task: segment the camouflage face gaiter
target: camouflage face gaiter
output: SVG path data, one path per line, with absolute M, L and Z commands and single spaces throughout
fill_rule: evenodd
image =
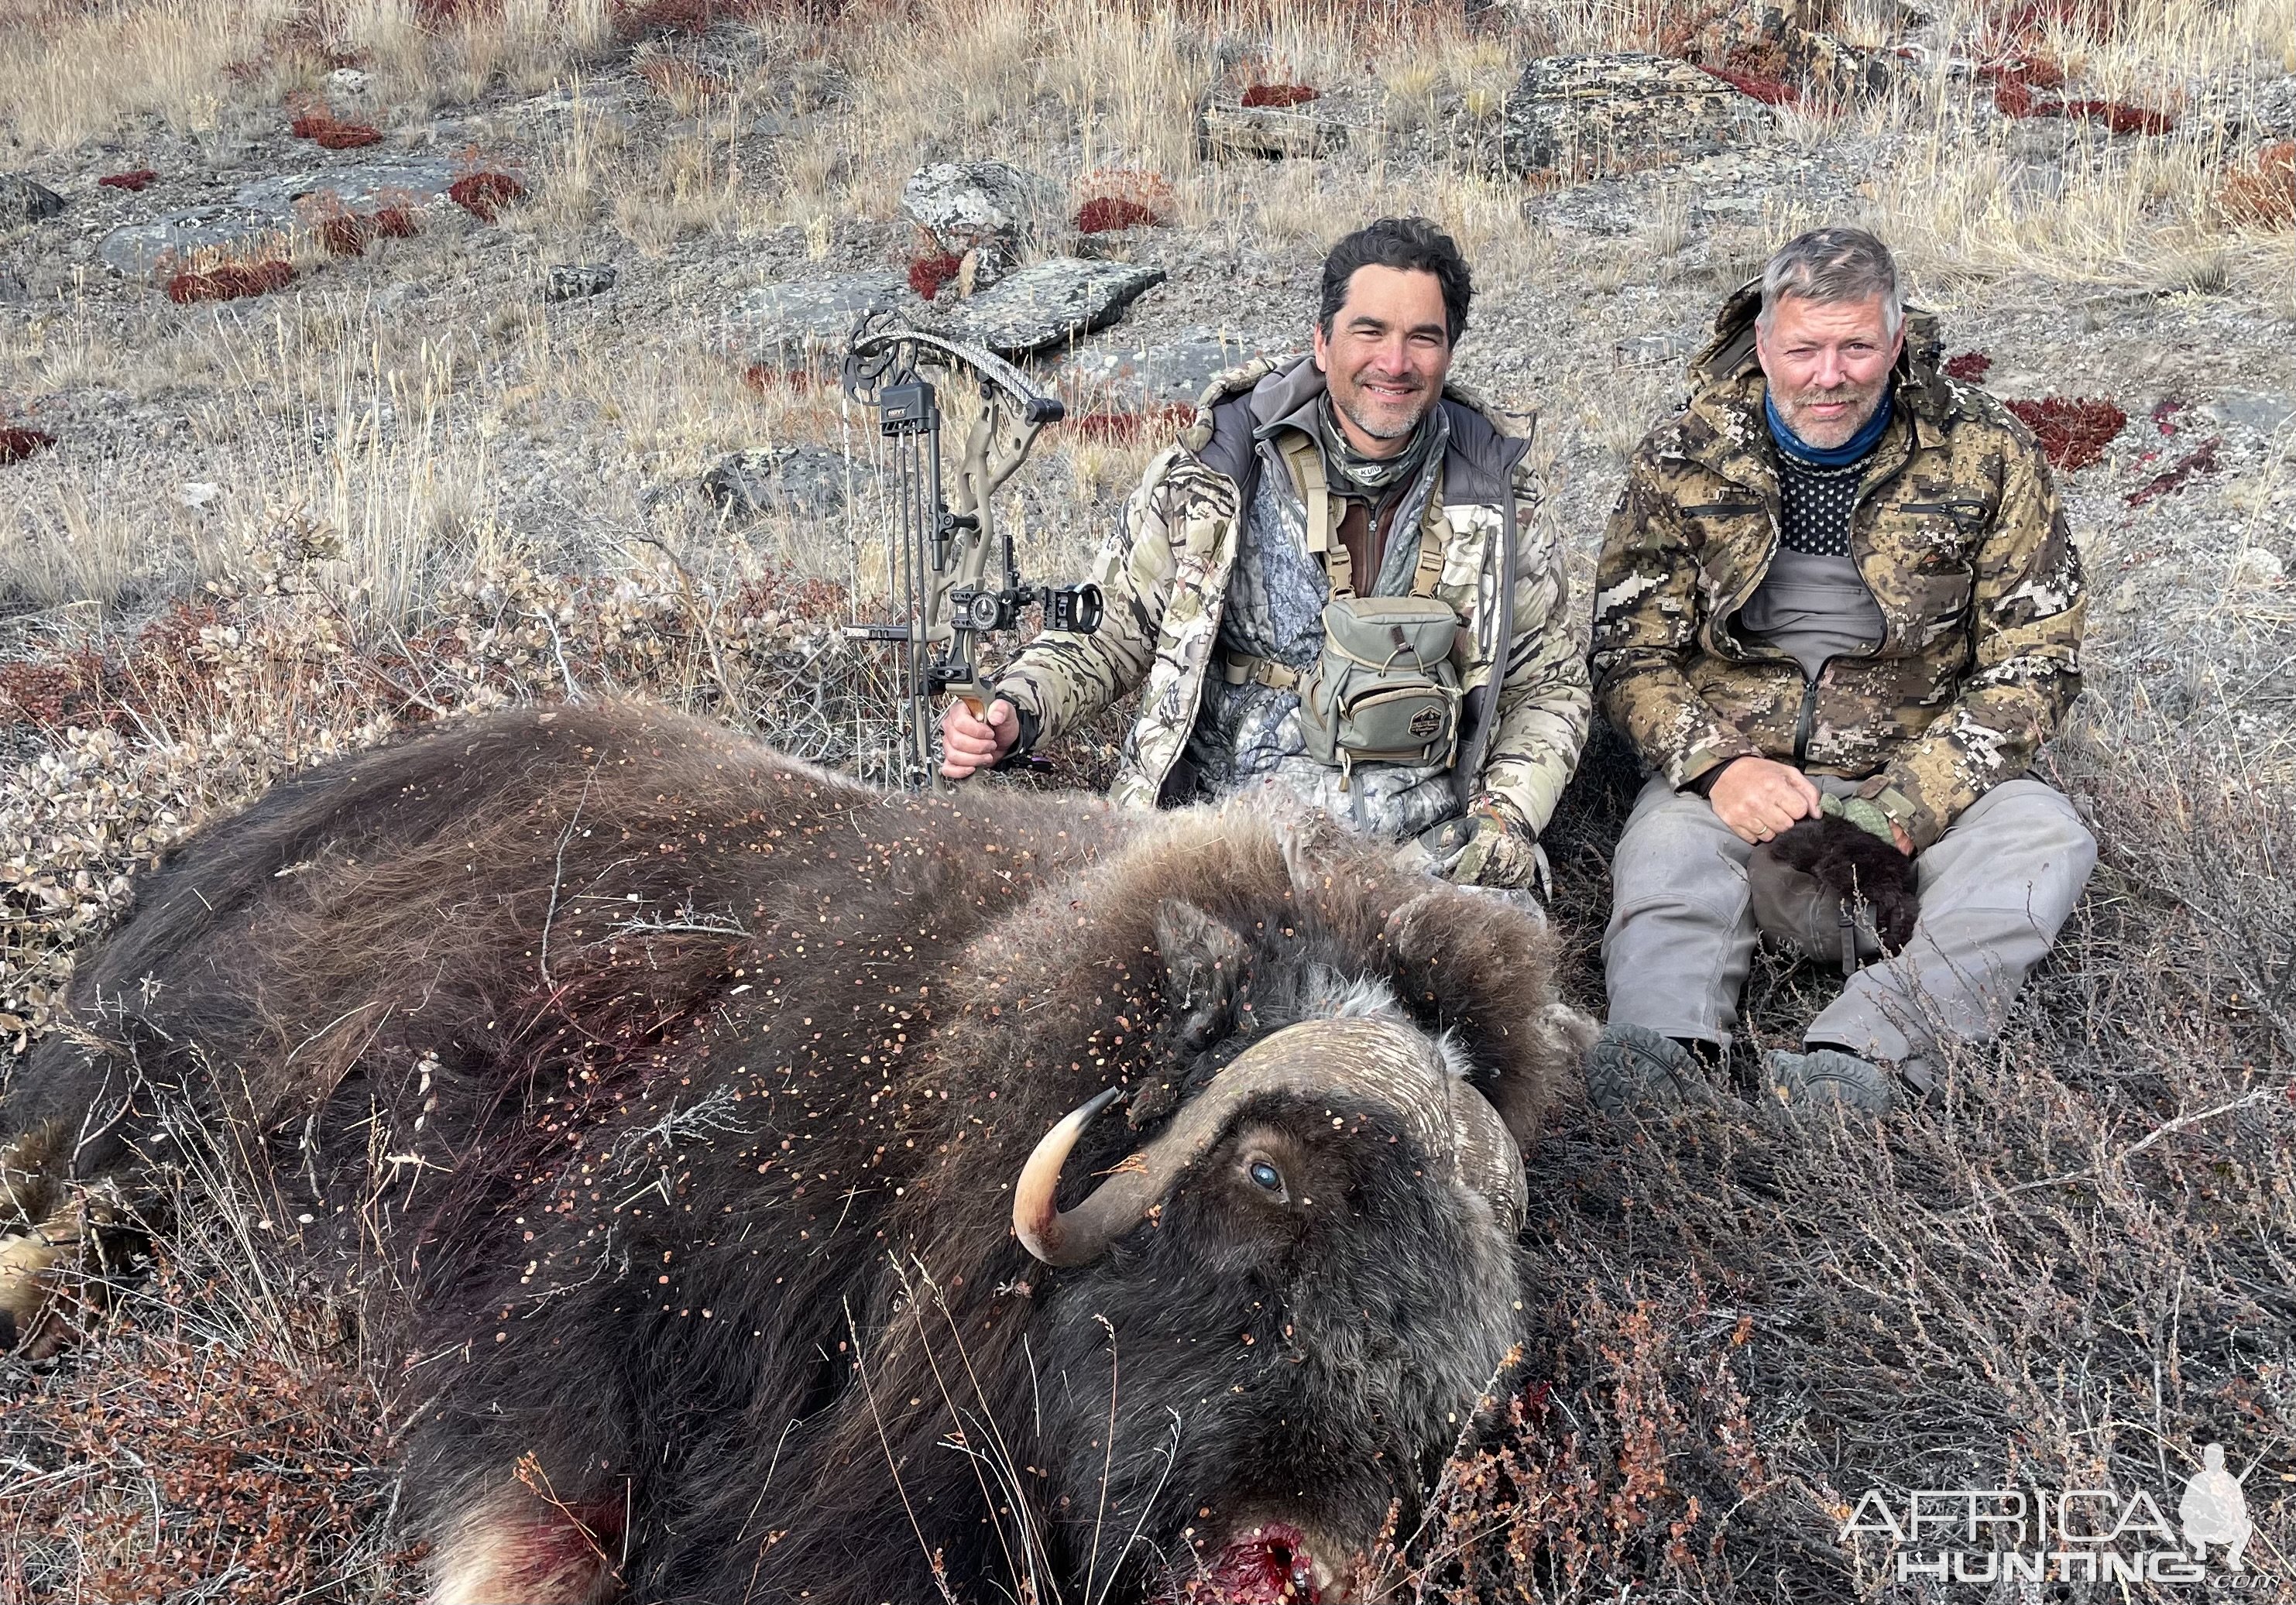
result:
M 1391 457 L 1374 458 L 1359 452 L 1350 444 L 1340 423 L 1328 389 L 1319 397 L 1316 414 L 1319 438 L 1327 467 L 1342 495 L 1352 489 L 1375 500 L 1392 489 L 1409 483 L 1417 475 L 1438 433 L 1432 423 L 1435 407 L 1422 417 L 1403 449 Z

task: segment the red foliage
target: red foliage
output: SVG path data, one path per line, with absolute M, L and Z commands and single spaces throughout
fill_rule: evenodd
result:
M 2105 123 L 2109 132 L 2116 135 L 2136 133 L 2160 135 L 2172 131 L 2177 119 L 2171 112 L 2116 102 L 2094 99 L 2063 101 L 2058 111 L 2061 116 Z
M 907 275 L 909 285 L 915 293 L 926 299 L 934 299 L 944 286 L 956 276 L 962 266 L 961 258 L 945 250 L 916 258 L 909 266 Z
M 503 208 L 525 197 L 527 191 L 522 182 L 511 174 L 491 170 L 474 171 L 455 181 L 448 190 L 449 198 L 481 221 L 492 222 Z
M 1319 99 L 1321 91 L 1310 86 L 1298 84 L 1261 83 L 1250 86 L 1242 92 L 1240 104 L 1246 108 L 1287 108 Z
M 379 143 L 383 136 L 379 130 L 368 125 L 332 122 L 308 136 L 323 148 L 335 150 L 360 148 Z
M 1727 83 L 1742 94 L 1762 103 L 1771 105 L 1792 105 L 1800 103 L 1802 95 L 1799 88 L 1780 79 L 1766 78 L 1731 67 L 1702 66 L 1701 70 Z
M 2171 438 L 2178 432 L 2178 426 L 2174 421 L 2176 414 L 2185 409 L 2187 404 L 2175 397 L 2168 397 L 2157 404 L 2151 414 L 2151 419 L 2160 435 L 2164 438 Z
M 2052 396 L 2037 401 L 2021 400 L 2007 402 L 2008 409 L 2032 430 L 2052 464 L 2070 472 L 2101 461 L 2104 446 L 2119 435 L 2128 422 L 2122 408 L 2107 400 L 2086 398 L 2078 399 Z
M 721 17 L 732 17 L 749 8 L 726 4 L 721 0 L 616 0 L 612 9 L 617 33 L 626 40 L 647 37 L 671 37 L 707 33 Z
M 1144 439 L 1177 430 L 1193 419 L 1195 408 L 1184 404 L 1170 404 L 1137 412 L 1107 413 L 1086 413 L 1071 420 L 1078 433 L 1089 440 L 1115 445 L 1136 445 Z
M 259 295 L 284 288 L 295 277 L 292 266 L 283 258 L 245 263 L 228 263 L 207 272 L 184 272 L 175 276 L 167 286 L 168 298 L 179 304 L 228 300 Z
M 0 727 L 28 725 L 51 730 L 99 725 L 128 732 L 166 703 L 175 708 L 206 705 L 214 671 L 193 655 L 201 629 L 220 620 L 215 606 L 179 602 L 141 630 L 117 659 L 94 645 L 80 645 L 55 656 L 0 666 Z
M 54 445 L 54 437 L 43 430 L 23 427 L 0 427 L 0 464 L 24 461 Z
M 122 172 L 102 176 L 97 180 L 98 185 L 132 192 L 141 191 L 159 176 L 155 170 L 145 168 Z
M 414 209 L 406 206 L 388 206 L 378 210 L 371 219 L 377 236 L 390 238 L 413 238 L 420 232 L 419 219 Z
M 1082 233 L 1120 232 L 1137 226 L 1157 225 L 1162 221 L 1156 212 L 1137 201 L 1121 197 L 1103 196 L 1086 201 L 1077 212 L 1074 221 L 1076 229 Z
M 1997 108 L 2006 115 L 2020 118 L 2059 117 L 2103 123 L 2110 133 L 2159 135 L 2172 131 L 2176 125 L 2176 115 L 2165 111 L 2095 98 L 2066 99 L 2038 92 L 2060 87 L 2065 80 L 2062 70 L 2046 57 L 2016 54 L 1989 64 L 1981 70 L 1995 80 L 1994 99 Z
M 2153 500 L 2179 489 L 2196 474 L 2215 472 L 2218 468 L 2218 452 L 2222 443 L 2221 437 L 2212 437 L 2167 470 L 2125 496 L 2125 503 L 2132 508 L 2144 505 Z
M 2296 227 L 2296 142 L 2283 141 L 2264 146 L 2258 153 L 2254 168 L 2237 170 L 2227 176 L 2220 197 L 2223 209 L 2234 223 L 2275 229 Z
M 291 97 L 290 107 L 295 113 L 289 130 L 293 136 L 311 140 L 323 148 L 335 150 L 359 148 L 378 143 L 383 138 L 380 131 L 367 125 L 343 122 L 326 106 L 306 96 Z
M 1973 350 L 1956 356 L 1946 362 L 1943 371 L 1951 379 L 1973 383 L 1981 383 L 1993 364 L 1990 356 L 1981 350 Z

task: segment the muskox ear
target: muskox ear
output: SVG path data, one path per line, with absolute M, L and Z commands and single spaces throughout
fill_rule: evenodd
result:
M 1232 1021 L 1246 949 L 1241 935 L 1191 902 L 1168 898 L 1159 905 L 1153 920 L 1156 942 L 1168 977 L 1168 995 L 1172 1012 L 1174 1044 L 1181 1051 L 1193 1052 L 1207 1047 L 1226 1031 Z

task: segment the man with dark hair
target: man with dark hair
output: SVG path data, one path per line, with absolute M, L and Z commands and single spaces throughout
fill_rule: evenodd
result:
M 1904 305 L 1891 254 L 1871 233 L 1830 227 L 1794 239 L 1726 305 L 1693 370 L 1693 397 L 1637 450 L 1599 558 L 1591 660 L 1605 713 L 1652 771 L 1614 856 L 1614 907 L 1603 944 L 1611 1018 L 1587 1066 L 1590 1095 L 1614 1112 L 1702 1099 L 1730 1040 L 1757 934 L 1749 860 L 1801 819 L 1833 814 L 1912 859 L 1920 918 L 1901 954 L 1862 968 L 1807 1028 L 1801 1050 L 1772 1049 L 1761 1064 L 1763 1090 L 1791 1102 L 1833 1101 L 1874 1111 L 1936 1090 L 1935 1044 L 1988 1037 L 2079 899 L 2096 848 L 2068 800 L 2025 771 L 2079 688 L 2085 582 L 2046 462 L 2030 432 L 1988 394 L 1943 375 L 1935 318 Z
M 1405 861 L 1468 884 L 1526 888 L 1539 863 L 1536 841 L 1574 766 L 1591 712 L 1586 668 L 1566 618 L 1563 568 L 1551 533 L 1532 526 L 1538 501 L 1525 461 L 1528 441 L 1447 378 L 1472 294 L 1469 271 L 1452 240 L 1423 218 L 1388 218 L 1347 236 L 1329 254 L 1308 356 L 1247 364 L 1212 384 L 1177 442 L 1152 462 L 1095 562 L 1106 617 L 1094 635 L 1046 631 L 1008 667 L 984 718 L 956 704 L 943 717 L 944 772 L 958 779 L 1021 752 L 1135 688 L 1145 688 L 1111 795 L 1142 808 L 1267 789 L 1324 809 L 1357 830 L 1396 841 Z

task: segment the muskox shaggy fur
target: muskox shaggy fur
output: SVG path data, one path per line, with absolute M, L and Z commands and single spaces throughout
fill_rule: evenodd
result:
M 1346 1596 L 1356 1556 L 1426 1484 L 1519 1333 L 1526 1298 L 1507 1211 L 1466 1185 L 1396 1108 L 1358 1088 L 1254 1093 L 1231 1112 L 1168 1194 L 1088 1262 L 1055 1269 L 1015 1239 L 1014 1183 L 1045 1134 L 1103 1088 L 1125 1090 L 1057 1174 L 1064 1209 L 1185 1111 L 1240 1054 L 1304 1020 L 1379 1020 L 1441 1057 L 1440 1083 L 1529 1146 L 1573 1042 L 1554 1003 L 1548 938 L 1505 902 L 1414 878 L 1333 833 L 1236 809 L 1137 820 L 1091 801 L 975 788 L 955 801 L 880 795 L 683 717 L 627 707 L 510 713 L 455 725 L 281 785 L 250 812 L 206 830 L 142 886 L 137 911 L 75 979 L 76 1028 L 41 1046 L 0 1106 L 0 1227 L 17 1338 L 37 1337 L 70 1256 L 168 1154 L 179 1110 L 260 1134 L 303 1255 L 370 1289 L 410 1352 L 410 1485 L 440 1600 L 921 1601 L 939 1597 L 1131 1598 Z

